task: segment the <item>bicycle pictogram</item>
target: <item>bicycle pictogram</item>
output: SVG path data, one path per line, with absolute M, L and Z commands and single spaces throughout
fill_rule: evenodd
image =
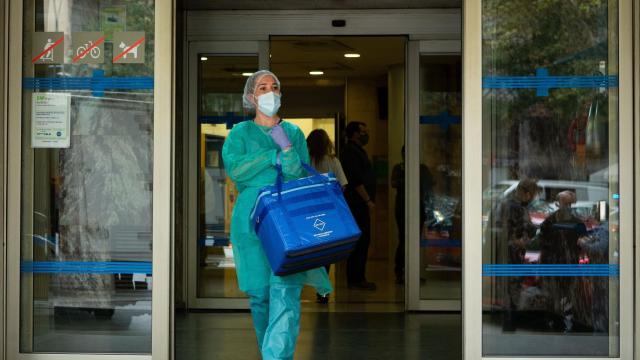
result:
M 95 46 L 93 41 L 89 40 L 88 42 L 78 47 L 76 51 L 76 55 L 81 59 L 83 59 L 88 55 L 92 57 L 90 58 L 97 59 L 100 57 L 101 51 L 99 47 Z M 87 49 L 91 49 L 88 51 L 87 53 Z
M 72 63 L 87 64 L 96 64 L 103 63 L 104 59 L 104 45 L 105 37 L 103 33 L 99 32 L 78 32 L 72 34 L 72 55 L 73 53 Z

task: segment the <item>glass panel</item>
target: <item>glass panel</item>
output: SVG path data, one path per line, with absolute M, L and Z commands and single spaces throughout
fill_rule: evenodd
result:
M 483 189 L 483 355 L 536 356 L 583 356 L 616 357 L 619 353 L 619 294 L 618 91 L 618 3 L 614 0 L 539 1 L 519 0 L 484 0 L 483 5 Z
M 461 300 L 461 190 L 462 143 L 461 120 L 461 55 L 444 56 L 424 55 L 420 57 L 420 215 L 421 252 L 420 261 L 421 277 L 420 298 L 430 300 Z
M 44 0 L 31 0 L 24 3 L 23 117 L 22 144 L 20 346 L 20 352 L 151 353 L 153 134 L 154 1 L 105 1 L 89 0 L 81 2 Z
M 238 287 L 229 235 L 232 210 L 237 194 L 234 184 L 226 175 L 221 155 L 222 145 L 232 126 L 246 119 L 242 105 L 242 94 L 247 74 L 255 72 L 258 68 L 258 55 L 242 56 L 226 56 L 200 55 L 198 78 L 199 113 L 198 154 L 199 158 L 198 187 L 199 231 L 197 241 L 198 268 L 197 273 L 197 298 L 245 297 Z

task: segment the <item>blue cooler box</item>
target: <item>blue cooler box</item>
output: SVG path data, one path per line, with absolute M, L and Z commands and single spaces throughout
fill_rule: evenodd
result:
M 349 256 L 361 233 L 343 196 L 341 187 L 332 173 L 321 175 L 304 163 L 306 169 L 315 175 L 270 186 L 261 189 L 251 216 L 256 233 L 260 239 L 274 274 L 279 275 L 286 275 L 337 262 Z

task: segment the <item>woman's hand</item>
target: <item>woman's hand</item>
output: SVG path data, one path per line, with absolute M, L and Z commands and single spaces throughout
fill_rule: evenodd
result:
M 291 143 L 289 139 L 281 125 L 276 125 L 271 129 L 270 134 L 271 137 L 278 146 L 283 150 L 287 150 L 291 147 Z

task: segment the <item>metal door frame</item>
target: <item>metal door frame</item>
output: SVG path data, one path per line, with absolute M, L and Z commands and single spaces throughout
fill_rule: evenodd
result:
M 464 160 L 463 187 L 463 238 L 467 239 L 463 253 L 463 353 L 465 359 L 482 359 L 493 360 L 516 359 L 516 357 L 482 357 L 482 244 L 478 236 L 482 233 L 481 222 L 482 211 L 481 204 L 482 182 L 477 180 L 482 178 L 482 138 L 477 134 L 482 134 L 482 5 L 480 0 L 465 0 L 463 16 L 464 41 L 463 46 L 463 152 Z M 620 310 L 619 316 L 620 322 L 620 359 L 632 359 L 634 347 L 634 302 L 634 257 L 634 207 L 634 196 L 633 157 L 634 153 L 633 88 L 633 21 L 632 0 L 620 0 L 618 12 L 619 60 L 619 107 L 619 148 L 618 152 L 619 176 L 619 189 L 624 198 L 630 201 L 620 201 L 620 291 L 618 295 Z M 587 358 L 591 359 L 612 359 L 610 358 Z
M 634 77 L 633 96 L 634 118 L 633 116 L 634 130 L 634 185 L 636 192 L 640 187 L 640 174 L 637 163 L 640 158 L 640 55 L 640 4 L 637 0 L 633 4 L 633 71 Z M 640 337 L 636 335 L 640 334 L 640 313 L 638 310 L 638 299 L 640 299 L 640 288 L 637 283 L 640 278 L 640 266 L 638 266 L 638 259 L 640 259 L 640 237 L 638 236 L 640 227 L 640 216 L 638 216 L 638 209 L 640 209 L 640 197 L 636 195 L 635 198 L 634 230 L 635 246 L 635 262 L 636 260 L 634 277 L 635 299 L 634 303 L 635 317 L 635 344 L 634 342 L 635 359 L 640 359 Z
M 412 40 L 408 44 L 406 67 L 407 75 L 405 103 L 407 107 L 405 123 L 405 132 L 406 145 L 408 149 L 420 149 L 420 124 L 417 120 L 420 116 L 419 110 L 420 106 L 420 56 L 425 55 L 461 55 L 461 40 Z M 405 231 L 407 244 L 405 256 L 408 277 L 406 281 L 406 309 L 412 311 L 460 311 L 462 300 L 449 299 L 443 300 L 431 300 L 421 299 L 420 266 L 420 260 L 422 251 L 420 247 L 419 217 L 410 215 L 405 223 Z M 408 181 L 405 198 L 407 199 L 405 206 L 405 213 L 410 214 L 420 207 L 419 182 L 415 181 Z M 407 179 L 419 179 L 420 154 L 415 150 L 406 152 L 407 174 Z M 418 249 L 418 251 L 409 251 L 409 249 Z
M 5 235 L 6 223 L 5 213 L 6 213 L 5 201 L 6 195 L 5 191 L 6 187 L 5 168 L 6 170 L 6 144 L 7 110 L 7 88 L 8 64 L 7 57 L 8 51 L 7 47 L 8 43 L 8 26 L 7 15 L 8 4 L 5 2 L 0 8 L 0 29 L 2 29 L 2 35 L 0 35 L 0 141 L 0 242 L 1 246 L 0 255 L 0 289 L 2 289 L 0 296 L 0 321 L 2 325 L 0 328 L 0 359 L 5 359 L 5 330 L 6 326 L 5 309 L 6 289 L 5 282 L 6 268 L 5 270 L 6 248 L 6 239 Z
M 269 41 L 190 41 L 188 45 L 187 59 L 184 70 L 185 78 L 188 79 L 184 111 L 185 140 L 184 142 L 188 155 L 185 161 L 185 171 L 183 175 L 185 187 L 186 230 L 184 237 L 187 258 L 185 262 L 187 278 L 187 309 L 209 309 L 213 308 L 228 309 L 249 309 L 247 298 L 197 298 L 197 268 L 199 264 L 197 254 L 197 242 L 193 240 L 198 238 L 198 156 L 198 69 L 201 55 L 218 56 L 232 55 L 249 56 L 254 55 L 258 57 L 259 69 L 268 69 L 269 63 Z
M 171 240 L 172 216 L 171 199 L 172 161 L 172 143 L 173 93 L 174 21 L 175 5 L 173 1 L 156 1 L 155 6 L 154 110 L 153 199 L 153 271 L 154 285 L 152 295 L 152 345 L 151 354 L 113 354 L 19 353 L 19 330 L 20 318 L 19 311 L 8 312 L 6 322 L 6 357 L 12 359 L 45 359 L 49 360 L 88 359 L 113 360 L 124 359 L 169 359 L 171 346 L 172 286 L 170 266 L 171 260 Z M 23 49 L 23 2 L 19 0 L 8 0 L 6 8 L 7 12 L 5 28 L 10 30 L 2 34 L 9 36 L 7 69 L 10 69 L 7 91 L 8 99 L 7 149 L 6 208 L 11 210 L 6 212 L 7 238 L 15 240 L 7 242 L 7 299 L 7 309 L 19 309 L 21 292 L 20 271 L 20 257 L 21 175 L 21 156 Z

